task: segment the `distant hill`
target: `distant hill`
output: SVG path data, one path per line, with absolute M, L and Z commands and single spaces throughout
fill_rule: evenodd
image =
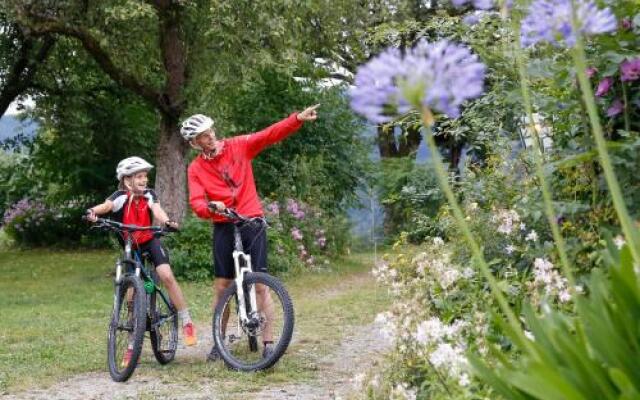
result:
M 17 116 L 13 115 L 5 115 L 0 118 L 0 141 L 10 138 L 22 133 L 31 138 L 35 133 L 38 127 L 36 123 L 30 120 L 21 121 Z

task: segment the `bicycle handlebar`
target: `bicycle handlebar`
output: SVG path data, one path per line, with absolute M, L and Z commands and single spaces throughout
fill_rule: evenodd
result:
M 208 202 L 209 207 L 213 212 L 232 220 L 237 220 L 243 222 L 251 222 L 255 219 L 260 217 L 250 217 L 244 216 L 240 214 L 234 209 L 228 207 L 223 210 L 218 210 L 213 206 L 213 202 Z
M 111 230 L 130 232 L 141 231 L 151 231 L 157 234 L 165 234 L 175 232 L 179 230 L 168 226 L 167 227 L 157 226 L 141 226 L 126 224 L 116 221 L 108 219 L 102 218 L 97 218 L 96 223 L 96 228 L 107 228 Z M 87 215 L 81 218 L 88 221 Z

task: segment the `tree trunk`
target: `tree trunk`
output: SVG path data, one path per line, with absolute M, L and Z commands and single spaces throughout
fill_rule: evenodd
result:
M 157 149 L 156 156 L 156 178 L 155 187 L 159 197 L 160 203 L 171 219 L 181 223 L 186 215 L 187 197 L 186 164 L 185 158 L 187 147 L 186 143 L 180 135 L 178 126 L 177 119 L 166 115 L 162 115 L 160 127 L 160 138 Z

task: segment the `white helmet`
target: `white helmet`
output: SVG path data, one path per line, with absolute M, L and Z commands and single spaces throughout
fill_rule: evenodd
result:
M 180 132 L 184 139 L 188 141 L 192 140 L 200 134 L 213 126 L 214 122 L 211 118 L 201 114 L 195 114 L 190 117 L 183 122 L 181 126 Z
M 123 177 L 132 175 L 138 172 L 152 170 L 153 166 L 142 158 L 134 156 L 122 160 L 119 163 L 116 170 L 117 178 L 120 182 L 123 178 Z

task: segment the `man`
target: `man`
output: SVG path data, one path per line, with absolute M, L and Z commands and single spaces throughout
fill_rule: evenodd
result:
M 232 253 L 234 248 L 233 227 L 229 221 L 209 208 L 209 204 L 213 204 L 216 209 L 234 208 L 239 214 L 249 217 L 263 217 L 264 213 L 256 190 L 251 161 L 266 147 L 284 139 L 298 130 L 304 122 L 317 120 L 317 104 L 299 113 L 295 113 L 259 132 L 221 140 L 217 140 L 212 118 L 199 114 L 193 115 L 183 122 L 181 129 L 182 137 L 201 152 L 188 168 L 189 201 L 192 209 L 200 218 L 213 220 L 214 226 L 213 236 L 214 258 L 214 308 L 225 289 L 233 283 L 235 273 Z M 245 249 L 251 256 L 253 271 L 267 272 L 267 243 L 265 230 L 260 226 L 247 226 L 242 229 L 242 241 L 253 245 Z M 268 294 L 259 284 L 256 289 L 258 304 L 269 304 Z M 263 336 L 263 357 L 272 352 L 272 342 L 267 331 Z M 214 344 L 207 360 L 214 361 L 221 358 Z

